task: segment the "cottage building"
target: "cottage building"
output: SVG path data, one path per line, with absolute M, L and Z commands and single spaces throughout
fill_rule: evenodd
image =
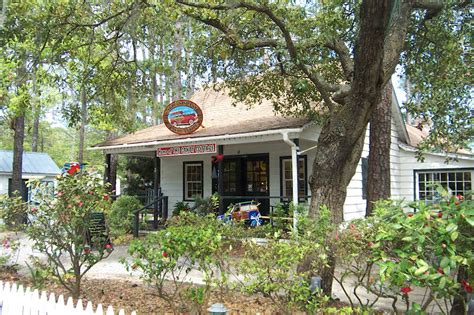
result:
M 25 201 L 30 200 L 31 191 L 28 189 L 26 184 L 28 180 L 36 179 L 53 184 L 56 176 L 60 174 L 61 172 L 57 165 L 47 153 L 37 152 L 24 152 L 23 155 L 22 175 L 23 185 L 23 198 Z M 12 167 L 13 155 L 13 151 L 0 150 L 0 194 L 11 194 Z
M 275 204 L 298 195 L 299 202 L 307 202 L 311 197 L 308 183 L 311 173 L 320 126 L 308 119 L 283 117 L 275 113 L 269 100 L 249 108 L 243 104 L 232 105 L 233 101 L 226 92 L 209 89 L 197 92 L 191 99 L 202 109 L 202 117 L 186 115 L 186 124 L 202 118 L 202 127 L 192 133 L 183 135 L 173 133 L 163 124 L 154 126 L 95 145 L 92 150 L 101 150 L 106 153 L 156 158 L 156 182 L 160 184 L 162 194 L 167 196 L 170 208 L 178 201 L 192 202 L 195 196 L 208 196 L 218 191 L 224 199 L 224 206 L 235 201 L 258 200 L 261 204 L 261 212 L 266 215 Z M 472 189 L 474 174 L 474 155 L 468 151 L 456 154 L 457 160 L 446 164 L 446 154 L 427 153 L 424 162 L 417 161 L 415 154 L 417 145 L 425 135 L 423 131 L 404 123 L 395 94 L 393 94 L 392 111 L 391 176 L 391 194 L 394 199 L 413 200 L 433 200 L 436 196 L 435 189 L 428 184 L 433 181 L 440 182 L 454 194 L 465 194 Z M 348 220 L 364 216 L 366 207 L 365 192 L 366 166 L 369 146 L 368 133 L 362 158 L 347 191 L 347 197 L 344 207 L 344 219 Z M 176 127 L 176 119 L 171 117 L 170 122 Z

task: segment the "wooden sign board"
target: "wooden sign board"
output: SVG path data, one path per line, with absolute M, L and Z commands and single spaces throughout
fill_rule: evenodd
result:
M 176 156 L 187 155 L 208 154 L 217 153 L 217 144 L 197 144 L 195 145 L 187 145 L 172 147 L 162 147 L 157 149 L 157 157 Z
M 189 100 L 178 100 L 173 102 L 166 106 L 163 113 L 163 121 L 167 128 L 171 131 L 177 134 L 183 135 L 190 134 L 194 132 L 201 126 L 203 119 L 203 114 L 201 108 L 195 103 Z

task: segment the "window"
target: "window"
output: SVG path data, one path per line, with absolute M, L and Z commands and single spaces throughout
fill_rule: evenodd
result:
M 194 200 L 195 196 L 199 196 L 203 197 L 203 162 L 184 162 L 183 167 L 183 173 L 184 177 L 183 181 L 184 187 L 184 200 L 189 201 Z
M 281 185 L 281 194 L 283 197 L 290 198 L 292 197 L 292 162 L 290 157 L 281 157 L 280 161 Z M 307 194 L 307 183 L 306 179 L 307 167 L 307 160 L 306 156 L 300 156 L 298 160 L 298 194 L 300 199 L 304 199 Z
M 473 178 L 473 170 L 450 170 L 428 171 L 421 170 L 419 171 L 415 171 L 415 175 L 417 196 L 419 200 L 424 200 L 429 203 L 436 202 L 440 197 L 436 189 L 436 184 L 440 184 L 446 190 L 453 195 L 460 195 L 464 196 L 472 190 Z

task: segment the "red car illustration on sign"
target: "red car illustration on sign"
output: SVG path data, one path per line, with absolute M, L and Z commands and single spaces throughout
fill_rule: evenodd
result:
M 185 113 L 182 111 L 177 111 L 172 113 L 169 122 L 174 126 L 192 125 L 197 121 L 197 117 L 196 113 Z

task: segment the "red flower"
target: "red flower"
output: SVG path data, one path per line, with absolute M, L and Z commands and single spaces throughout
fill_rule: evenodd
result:
M 91 251 L 90 247 L 86 246 L 84 249 L 84 253 L 87 255 L 91 253 Z
M 406 295 L 413 290 L 409 287 L 402 287 L 400 291 L 404 294 Z
M 164 251 L 162 254 L 163 257 L 166 258 L 168 257 L 168 253 Z
M 444 272 L 442 268 L 440 267 L 437 269 L 438 273 L 443 274 L 444 274 Z
M 81 207 L 85 204 L 83 202 L 79 202 L 78 205 L 80 207 Z
M 89 195 L 93 195 L 95 193 L 93 191 L 89 191 L 88 193 Z
M 465 199 L 464 198 L 461 194 L 457 194 L 456 197 L 456 199 L 461 200 Z
M 471 293 L 473 292 L 473 288 L 472 287 L 467 281 L 463 280 L 461 280 L 461 283 L 464 289 L 467 293 Z
M 413 217 L 413 213 L 409 213 L 408 216 L 409 218 Z
M 70 168 L 67 171 L 67 172 L 69 175 L 73 175 L 78 172 L 80 171 L 80 167 L 79 163 L 71 163 L 71 164 Z
M 370 241 L 368 243 L 368 247 L 370 247 L 374 246 L 374 243 Z
M 37 213 L 38 209 L 36 208 L 32 208 L 31 211 L 33 214 Z
M 437 216 L 439 217 L 437 218 L 442 218 L 443 216 L 442 212 L 438 212 Z
M 113 249 L 113 248 L 111 244 L 106 244 L 105 247 L 106 251 L 110 253 Z
M 110 199 L 109 195 L 104 195 L 103 199 L 106 201 L 108 201 Z

